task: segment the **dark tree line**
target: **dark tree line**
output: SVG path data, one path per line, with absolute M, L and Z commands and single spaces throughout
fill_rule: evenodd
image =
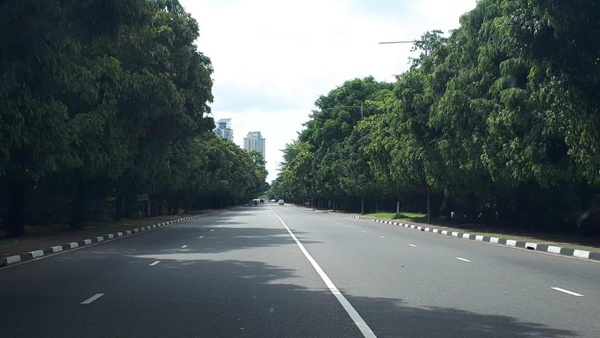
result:
M 0 2 L 0 212 L 0 218 L 8 236 L 20 236 L 25 225 L 67 219 L 73 228 L 81 228 L 85 217 L 101 213 L 102 208 L 111 208 L 106 214 L 118 219 L 135 214 L 136 195 L 147 192 L 159 207 L 172 213 L 205 206 L 220 206 L 253 197 L 265 190 L 266 171 L 260 155 L 248 153 L 228 141 L 216 138 L 211 132 L 214 127 L 209 105 L 212 100 L 211 60 L 196 49 L 195 41 L 199 36 L 198 24 L 181 6 L 177 0 L 135 0 L 113 1 L 83 0 L 10 0 Z
M 298 139 L 285 149 L 282 171 L 272 187 L 274 196 L 300 201 L 309 201 L 318 206 L 338 206 L 355 211 L 360 210 L 360 200 L 368 199 L 368 209 L 373 209 L 372 205 L 428 212 L 431 216 L 449 218 L 451 211 L 476 221 L 523 225 L 544 230 L 561 229 L 591 233 L 600 233 L 600 203 L 598 190 L 600 164 L 600 5 L 592 1 L 483 0 L 461 18 L 461 27 L 445 37 L 438 31 L 426 33 L 414 49 L 421 50 L 427 45 L 429 53 L 412 60 L 412 67 L 392 84 L 375 82 L 372 78 L 351 80 L 316 101 L 317 109 Z M 355 106 L 365 106 L 363 119 Z

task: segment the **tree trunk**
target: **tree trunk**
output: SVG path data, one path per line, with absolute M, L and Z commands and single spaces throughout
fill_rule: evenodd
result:
M 334 197 L 332 200 L 332 203 L 333 211 L 336 212 L 336 201 Z
M 73 211 L 70 225 L 72 230 L 78 230 L 83 229 L 83 214 L 85 205 L 86 191 L 86 186 L 84 180 L 81 178 L 78 179 L 76 195 L 73 204 Z
M 364 214 L 364 197 L 361 196 L 361 214 L 365 215 Z
M 427 222 L 430 223 L 431 219 L 431 215 L 430 198 L 430 192 L 428 186 L 427 188 Z
M 379 209 L 378 208 L 378 198 L 375 198 L 375 212 L 377 213 Z
M 8 227 L 6 231 L 6 237 L 16 237 L 21 236 L 24 232 L 24 216 L 25 202 L 27 183 L 22 181 L 12 182 L 9 181 L 7 184 L 9 192 L 8 211 Z
M 123 200 L 122 195 L 121 193 L 117 193 L 116 198 L 116 209 L 115 220 L 118 221 L 122 220 L 123 216 Z
M 398 196 L 396 204 L 396 214 L 399 214 L 400 212 L 400 199 Z

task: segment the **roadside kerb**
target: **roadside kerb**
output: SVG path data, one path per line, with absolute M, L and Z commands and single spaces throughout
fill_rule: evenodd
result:
M 396 226 L 433 233 L 446 236 L 462 239 L 486 242 L 499 245 L 508 246 L 543 252 L 584 259 L 600 261 L 600 252 L 592 252 L 583 250 L 579 250 L 531 242 L 521 241 L 503 238 L 485 236 L 437 229 L 430 227 L 425 228 L 406 223 L 385 220 L 373 219 L 374 222 Z M 350 217 L 347 215 L 341 214 L 341 216 Z M 354 216 L 354 218 L 360 218 L 355 216 Z
M 145 231 L 164 227 L 197 218 L 216 214 L 222 212 L 221 210 L 215 212 L 204 214 L 186 217 L 166 222 L 159 223 L 130 230 L 117 232 L 101 236 L 96 236 L 89 239 L 85 239 L 80 241 L 67 243 L 59 246 L 54 246 L 47 248 L 33 251 L 11 256 L 0 258 L 0 268 L 11 265 L 32 260 L 37 258 L 44 257 L 73 249 L 87 246 L 105 241 L 117 239 L 140 233 Z

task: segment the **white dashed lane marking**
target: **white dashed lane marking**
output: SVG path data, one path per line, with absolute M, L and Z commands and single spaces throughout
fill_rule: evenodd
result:
M 467 262 L 471 262 L 470 260 L 463 258 L 459 257 L 455 257 L 456 259 L 462 261 Z
M 359 230 L 363 233 L 365 233 L 365 231 L 363 230 Z
M 184 245 L 180 247 L 183 249 L 189 247 L 187 246 L 189 245 Z
M 104 295 L 104 293 L 99 293 L 85 300 L 80 304 L 85 305 L 86 305 L 90 304 Z
M 383 236 L 378 236 L 381 238 L 386 238 Z
M 413 244 L 407 244 L 410 246 L 414 248 L 418 247 L 417 246 Z
M 561 288 L 555 287 L 551 287 L 551 289 L 568 294 L 574 296 L 579 297 L 583 297 L 584 295 L 567 290 Z
M 148 265 L 153 266 L 154 266 L 160 263 L 162 261 L 156 261 L 154 262 Z
M 201 239 L 205 237 L 204 236 L 200 236 L 197 238 Z

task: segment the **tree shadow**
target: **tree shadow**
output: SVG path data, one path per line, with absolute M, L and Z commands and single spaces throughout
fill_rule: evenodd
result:
M 362 337 L 361 333 L 334 296 L 318 278 L 310 266 L 296 270 L 256 261 L 236 260 L 214 260 L 198 259 L 192 262 L 184 258 L 166 260 L 151 268 L 120 271 L 120 275 L 96 273 L 84 290 L 101 288 L 107 295 L 91 307 L 72 312 L 68 323 L 55 325 L 64 319 L 64 312 L 52 311 L 56 304 L 47 301 L 42 303 L 14 292 L 0 298 L 4 304 L 0 309 L 3 320 L 3 333 L 10 337 L 36 336 L 42 333 L 46 336 L 134 337 Z M 360 296 L 340 289 L 377 337 L 572 337 L 579 335 L 571 330 L 553 328 L 543 324 L 522 321 L 515 317 L 477 313 L 454 308 L 430 306 L 418 307 L 405 303 L 402 299 Z M 36 306 L 38 317 L 35 325 L 21 325 L 31 306 Z M 1 311 L 6 305 L 11 311 Z M 131 313 L 142 313 L 138 317 Z

